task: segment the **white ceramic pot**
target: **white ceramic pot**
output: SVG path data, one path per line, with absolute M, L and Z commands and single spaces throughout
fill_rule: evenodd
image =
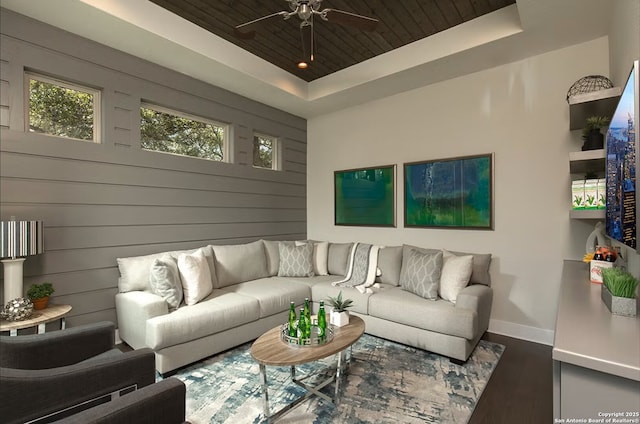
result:
M 347 311 L 340 312 L 332 311 L 330 315 L 330 323 L 333 325 L 340 327 L 344 326 L 348 324 L 349 324 L 349 312 Z

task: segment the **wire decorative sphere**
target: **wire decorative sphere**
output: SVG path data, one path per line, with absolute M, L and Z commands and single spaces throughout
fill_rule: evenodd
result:
M 591 75 L 580 78 L 572 85 L 567 93 L 566 99 L 569 104 L 569 98 L 575 95 L 588 93 L 605 89 L 613 88 L 613 82 L 608 78 L 604 76 L 600 75 Z

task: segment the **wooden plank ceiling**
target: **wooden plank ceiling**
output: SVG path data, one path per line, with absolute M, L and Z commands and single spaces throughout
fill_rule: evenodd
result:
M 294 16 L 287 20 L 276 18 L 265 21 L 256 31 L 256 38 L 245 41 L 234 36 L 234 26 L 281 11 L 289 11 L 289 3 L 284 0 L 150 0 L 154 3 L 198 25 L 216 35 L 307 81 L 312 81 L 345 68 L 507 6 L 514 4 L 516 0 L 324 0 L 320 9 L 331 8 L 375 18 L 380 21 L 375 32 L 366 32 L 353 27 L 323 21 L 316 18 L 314 22 L 315 59 L 307 69 L 298 69 L 297 64 L 303 56 L 298 16 Z

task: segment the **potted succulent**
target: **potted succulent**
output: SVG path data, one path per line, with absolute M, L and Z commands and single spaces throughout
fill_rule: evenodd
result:
M 27 295 L 34 305 L 34 309 L 38 310 L 46 308 L 47 304 L 48 304 L 49 296 L 55 292 L 53 286 L 49 283 L 46 282 L 41 284 L 32 284 L 28 290 Z
M 610 120 L 608 117 L 600 116 L 592 116 L 586 119 L 586 125 L 583 129 L 583 136 L 584 142 L 581 150 L 589 150 L 602 149 L 604 146 L 604 137 L 599 128 L 606 126 Z
M 610 268 L 602 269 L 603 284 L 601 290 L 601 297 L 606 306 L 613 314 L 634 317 L 637 315 L 637 306 L 636 289 L 638 285 L 638 280 L 628 272 L 618 268 Z
M 349 299 L 343 299 L 341 290 L 336 297 L 328 296 L 327 302 L 331 305 L 332 309 L 330 316 L 330 323 L 336 326 L 341 327 L 349 323 L 349 313 L 348 308 L 353 307 L 353 300 Z

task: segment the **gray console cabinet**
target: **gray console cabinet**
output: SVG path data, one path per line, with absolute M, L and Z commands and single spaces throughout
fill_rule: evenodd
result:
M 601 300 L 599 284 L 590 283 L 588 265 L 581 261 L 564 261 L 553 350 L 554 417 L 557 422 L 571 422 L 576 419 L 606 420 L 606 414 L 614 413 L 623 414 L 616 417 L 640 421 L 640 335 L 640 317 L 632 318 L 612 315 Z

